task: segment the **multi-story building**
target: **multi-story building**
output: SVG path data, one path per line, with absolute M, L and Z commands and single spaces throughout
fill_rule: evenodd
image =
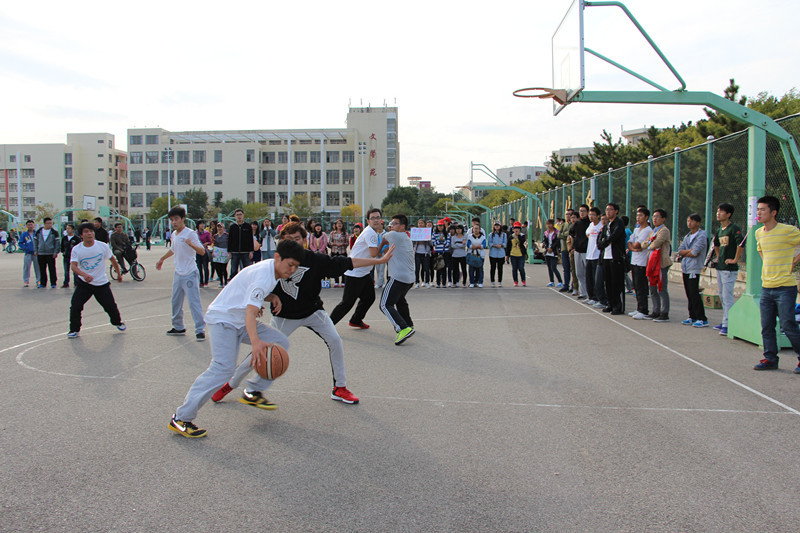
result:
M 543 166 L 515 166 L 511 167 L 501 168 L 496 170 L 496 175 L 507 183 L 522 181 L 536 181 L 541 176 L 547 172 L 547 168 Z
M 145 213 L 156 198 L 170 193 L 179 200 L 190 189 L 203 189 L 211 200 L 239 199 L 247 203 L 262 202 L 277 213 L 296 195 L 305 193 L 314 209 L 337 214 L 343 206 L 354 204 L 367 208 L 380 205 L 387 192 L 397 185 L 399 150 L 396 107 L 371 108 L 349 108 L 346 129 L 332 129 L 217 131 L 194 131 L 174 132 L 159 128 L 137 128 L 128 130 L 129 179 L 130 208 L 133 213 Z
M 552 152 L 557 155 L 565 165 L 573 166 L 579 164 L 579 155 L 588 155 L 593 153 L 593 147 L 580 147 L 576 148 L 563 148 Z M 544 163 L 546 167 L 550 165 L 550 161 L 549 160 Z
M 57 209 L 81 208 L 84 195 L 93 197 L 96 208 L 109 207 L 126 215 L 128 206 L 127 188 L 126 153 L 116 149 L 114 135 L 107 133 L 69 133 L 65 144 L 10 144 L 0 145 L 2 160 L 0 167 L 0 201 L 6 210 L 15 214 L 20 212 L 20 200 L 22 218 L 33 218 L 36 204 L 51 204 Z M 17 176 L 18 169 L 21 178 L 18 183 Z

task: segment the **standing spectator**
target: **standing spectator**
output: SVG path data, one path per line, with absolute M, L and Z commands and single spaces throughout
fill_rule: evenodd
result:
M 66 226 L 66 235 L 61 238 L 61 251 L 63 259 L 64 271 L 64 283 L 62 284 L 62 288 L 70 288 L 71 258 L 71 250 L 77 245 L 81 243 L 80 237 L 75 233 L 74 224 L 68 223 Z M 77 285 L 77 274 L 72 273 L 73 279 Z
M 237 208 L 234 213 L 235 221 L 230 226 L 228 230 L 228 251 L 230 255 L 230 279 L 233 279 L 239 270 L 246 267 L 251 264 L 254 248 L 253 234 L 251 225 L 244 221 L 244 214 L 242 208 Z
M 334 324 L 338 323 L 352 308 L 356 300 L 360 301 L 348 324 L 349 326 L 361 329 L 368 329 L 369 325 L 362 321 L 375 299 L 374 282 L 372 274 L 373 266 L 352 269 L 345 272 L 345 285 L 341 302 L 334 308 L 330 316 Z M 382 223 L 382 214 L 380 209 L 372 208 L 367 212 L 368 226 L 359 236 L 351 250 L 350 258 L 377 258 L 379 251 L 379 241 L 378 236 Z
M 631 254 L 628 250 L 627 245 L 631 238 L 633 233 L 631 229 L 629 229 L 630 219 L 625 215 L 620 217 L 624 225 L 626 238 L 625 243 L 626 254 L 625 265 L 624 284 L 626 294 L 633 294 L 633 283 L 629 274 L 631 271 Z
M 331 257 L 346 257 L 347 255 L 348 240 L 349 238 L 346 232 L 343 220 L 341 219 L 337 219 L 333 226 L 333 228 L 329 235 L 328 244 Z M 343 282 L 340 286 L 340 278 L 344 277 L 337 275 L 334 279 L 334 287 L 338 287 L 343 286 Z
M 579 218 L 574 224 L 571 230 L 573 242 L 575 270 L 579 285 L 580 295 L 576 298 L 590 300 L 587 278 L 587 263 L 588 237 L 586 232 L 592 222 L 588 219 L 589 211 L 589 206 L 583 203 L 579 208 L 578 214 Z
M 251 264 L 254 263 L 260 262 L 262 257 L 261 250 L 261 246 L 260 227 L 257 221 L 253 221 L 250 223 L 253 236 L 253 244 L 254 250 L 253 252 Z
M 763 260 L 762 273 L 762 292 L 760 298 L 761 328 L 764 351 L 764 358 L 754 366 L 754 370 L 778 370 L 779 361 L 776 328 L 776 317 L 782 330 L 789 340 L 796 354 L 800 360 L 800 329 L 795 319 L 795 304 L 797 296 L 797 285 L 791 269 L 800 261 L 800 253 L 795 257 L 795 249 L 800 243 L 800 231 L 797 227 L 777 222 L 776 218 L 780 207 L 780 201 L 772 196 L 765 196 L 758 199 L 756 213 L 759 221 L 765 225 L 755 231 L 758 250 Z M 800 363 L 793 372 L 800 375 Z
M 427 287 L 432 289 L 435 278 L 435 271 L 433 267 L 433 263 L 432 259 L 433 253 L 432 245 L 429 251 L 429 257 L 427 270 L 428 270 L 427 276 L 430 283 Z M 432 238 L 435 229 L 433 221 L 429 220 L 426 223 L 426 228 L 430 228 Z
M 210 232 L 206 230 L 204 221 L 197 222 L 197 235 L 201 244 L 207 252 L 201 255 L 196 255 L 196 262 L 200 277 L 200 287 L 206 287 L 209 282 L 209 250 L 213 243 Z
M 313 252 L 328 255 L 328 236 L 322 229 L 322 224 L 319 222 L 315 222 L 311 232 L 308 234 L 307 243 L 307 249 Z
M 167 228 L 165 228 L 164 233 L 165 247 L 170 248 L 171 248 L 172 244 L 172 239 L 171 241 L 172 235 L 170 230 L 167 226 Z
M 287 215 L 285 213 L 282 217 L 282 222 L 277 228 L 277 232 L 279 235 L 284 226 L 290 222 L 290 217 Z
M 136 228 L 134 232 L 134 237 L 135 241 L 137 244 L 141 241 L 142 235 L 142 233 L 140 229 L 138 228 Z
M 447 228 L 448 232 L 448 236 L 450 243 L 450 249 L 444 254 L 445 258 L 445 265 L 447 272 L 447 287 L 454 287 L 453 280 L 453 258 L 452 241 L 455 236 L 456 230 L 456 224 L 453 224 L 448 218 L 448 224 Z
M 23 271 L 23 277 L 24 287 L 29 287 L 29 282 L 31 265 L 33 265 L 37 287 L 40 283 L 40 269 L 38 261 L 35 255 L 34 242 L 34 237 L 35 233 L 33 220 L 26 220 L 26 226 L 27 230 L 21 233 L 19 239 L 19 248 L 24 252 Z
M 149 228 L 145 227 L 144 230 L 144 235 L 147 252 L 151 250 L 151 244 L 152 232 Z
M 560 247 L 563 275 L 563 286 L 559 292 L 569 292 L 572 290 L 570 286 L 572 273 L 571 268 L 569 246 L 568 242 L 569 236 L 569 232 L 572 226 L 571 216 L 574 210 L 570 209 L 566 211 L 566 219 L 561 219 L 560 227 L 558 227 L 558 236 Z
M 722 335 L 727 335 L 728 313 L 734 302 L 734 288 L 738 273 L 738 258 L 742 249 L 740 245 L 744 238 L 740 228 L 730 221 L 735 208 L 729 203 L 721 203 L 718 208 L 716 216 L 721 225 L 714 239 L 714 248 L 717 263 L 716 270 L 719 294 L 722 302 L 723 310 L 722 324 L 714 327 Z
M 653 305 L 653 310 L 650 316 L 654 322 L 669 322 L 669 314 L 670 302 L 668 290 L 668 272 L 672 264 L 671 253 L 671 235 L 669 230 L 665 225 L 667 214 L 665 209 L 656 209 L 652 216 L 653 229 L 650 239 L 649 249 L 651 254 L 648 260 L 647 273 L 650 284 L 650 294 Z M 656 251 L 660 253 L 651 253 Z
M 491 286 L 495 288 L 495 271 L 497 274 L 497 287 L 502 287 L 503 267 L 506 257 L 506 250 L 508 242 L 508 235 L 502 231 L 500 223 L 495 221 L 493 225 L 493 231 L 488 237 L 490 269 L 490 278 Z
M 5 251 L 8 241 L 8 234 L 5 230 L 5 229 L 0 228 L 0 244 L 2 244 L 2 250 Z
M 599 208 L 593 206 L 589 211 L 589 217 L 590 223 L 585 233 L 587 238 L 586 267 L 585 277 L 587 286 L 588 300 L 586 304 L 601 307 L 605 307 L 605 305 L 601 305 L 601 300 L 599 288 L 596 279 L 597 272 L 600 255 L 600 251 L 597 247 L 597 239 L 602 229 L 601 214 Z
M 415 287 L 418 288 L 422 285 L 428 287 L 430 280 L 429 258 L 431 247 L 431 240 L 427 240 L 412 241 L 415 254 Z M 417 228 L 426 228 L 426 222 L 422 219 L 418 219 Z M 465 278 L 465 286 L 466 284 L 466 276 Z
M 230 259 L 228 251 L 228 235 L 223 224 L 221 223 L 216 225 L 216 232 L 213 238 L 212 264 L 219 281 L 219 287 L 222 288 L 227 284 L 228 280 L 227 264 Z
M 95 229 L 95 240 L 109 244 L 109 234 L 107 230 L 103 227 L 103 221 L 101 217 L 96 217 L 93 222 Z
M 571 291 L 572 296 L 580 297 L 580 290 L 575 263 L 574 244 L 574 226 L 579 220 L 579 215 L 575 210 L 570 210 L 569 216 L 570 226 L 567 239 L 568 253 L 568 258 L 570 263 L 571 277 Z
M 267 217 L 262 222 L 262 224 L 259 238 L 261 245 L 261 259 L 269 259 L 274 257 L 276 246 L 275 240 L 277 236 L 276 230 L 272 227 L 272 221 Z
M 512 278 L 514 283 L 514 287 L 517 287 L 520 280 L 524 288 L 526 284 L 525 263 L 527 258 L 526 237 L 521 233 L 522 225 L 520 222 L 513 222 L 512 231 L 512 235 L 508 238 L 506 249 L 506 257 L 512 268 Z
M 637 211 L 637 225 L 628 244 L 628 248 L 631 252 L 631 262 L 633 278 L 633 283 L 636 295 L 637 305 L 633 318 L 638 320 L 649 319 L 649 310 L 648 301 L 649 291 L 646 270 L 649 253 L 647 249 L 652 231 L 649 222 L 649 210 L 645 207 L 640 207 Z
M 620 315 L 624 313 L 625 306 L 624 297 L 624 284 L 627 237 L 625 231 L 625 224 L 619 216 L 619 206 L 615 203 L 608 203 L 606 207 L 606 217 L 607 221 L 604 225 L 601 236 L 602 242 L 602 256 L 603 272 L 607 305 L 603 308 L 603 312 L 608 312 L 614 315 Z
M 435 264 L 437 256 L 442 256 L 443 260 L 446 253 L 450 251 L 450 244 L 449 235 L 446 229 L 446 222 L 443 220 L 438 220 L 437 226 L 432 235 L 431 244 L 432 249 L 431 254 L 431 261 Z M 436 287 L 439 288 L 446 285 L 446 266 L 435 271 L 436 281 Z
M 354 245 L 363 230 L 363 225 L 360 223 L 355 223 L 353 227 L 353 234 L 349 238 L 349 245 L 351 252 Z
M 543 236 L 543 248 L 545 248 L 545 258 L 548 269 L 549 280 L 548 287 L 554 286 L 554 276 L 558 281 L 557 288 L 563 288 L 563 283 L 557 267 L 558 256 L 560 255 L 560 241 L 558 238 L 558 232 L 555 228 L 555 221 L 549 218 L 546 222 L 546 229 Z
M 462 286 L 466 287 L 467 283 L 466 248 L 466 236 L 464 233 L 464 227 L 459 224 L 455 224 L 455 234 L 451 239 L 451 250 L 452 256 L 451 258 L 453 275 L 453 287 L 457 287 L 461 280 Z
M 165 260 L 174 255 L 175 271 L 173 281 L 171 305 L 172 309 L 172 328 L 165 333 L 170 336 L 183 336 L 186 332 L 183 319 L 183 308 L 184 298 L 188 299 L 192 316 L 195 324 L 195 335 L 198 342 L 205 341 L 205 323 L 200 299 L 199 284 L 199 276 L 194 255 L 206 254 L 206 249 L 201 244 L 196 232 L 185 226 L 186 211 L 181 207 L 173 207 L 167 215 L 174 229 L 172 237 L 174 241 L 172 249 L 162 256 L 156 264 L 156 269 L 160 271 Z
M 682 324 L 697 327 L 708 327 L 708 321 L 705 314 L 699 283 L 707 252 L 708 242 L 706 232 L 700 228 L 701 218 L 699 214 L 693 212 L 687 219 L 687 225 L 689 232 L 683 240 L 676 255 L 681 263 L 684 287 L 688 302 L 689 318 L 683 320 Z
M 61 239 L 57 232 L 53 227 L 52 219 L 46 216 L 43 220 L 43 227 L 38 229 L 34 235 L 34 251 L 39 267 L 39 278 L 38 288 L 46 288 L 48 279 L 48 270 L 50 275 L 51 288 L 57 288 L 57 282 L 56 259 L 60 249 L 60 243 Z
M 380 246 L 394 246 L 393 255 L 389 260 L 390 278 L 382 294 L 380 307 L 391 323 L 396 333 L 395 345 L 400 345 L 415 333 L 406 295 L 414 283 L 414 253 L 410 239 L 407 233 L 408 219 L 405 215 L 399 214 L 393 216 L 390 224 L 389 231 L 385 234 Z
M 119 266 L 107 244 L 94 240 L 95 230 L 94 224 L 84 223 L 78 227 L 83 242 L 73 248 L 71 254 L 71 271 L 78 276 L 70 307 L 70 325 L 67 337 L 71 339 L 78 337 L 81 328 L 82 312 L 87 301 L 93 296 L 108 315 L 112 325 L 116 326 L 119 331 L 126 331 L 126 325 L 122 322 L 119 310 L 114 299 L 106 272 L 106 260 L 110 260 L 118 276 L 118 281 L 122 283 L 122 276 Z
M 375 271 L 374 273 L 376 277 L 375 283 L 375 287 L 381 289 L 383 288 L 386 282 L 386 263 L 380 263 L 374 266 Z M 388 230 L 382 220 L 381 226 L 381 230 L 379 233 L 379 240 L 382 242 L 387 231 L 392 231 L 390 227 Z M 379 247 L 381 248 L 377 257 L 381 258 L 388 247 L 388 245 Z
M 469 264 L 469 259 L 467 262 L 469 266 L 470 288 L 477 286 L 482 289 L 484 278 L 484 266 L 483 264 L 487 247 L 487 240 L 484 233 L 479 223 L 475 224 L 473 218 L 473 227 L 467 238 L 467 243 L 468 254 L 476 257 L 480 260 L 480 264 L 475 266 Z
M 117 260 L 118 263 L 123 274 L 127 272 L 125 265 L 125 252 L 130 246 L 129 236 L 124 233 L 122 224 L 117 222 L 114 226 L 114 230 L 109 238 L 109 243 L 113 254 Z

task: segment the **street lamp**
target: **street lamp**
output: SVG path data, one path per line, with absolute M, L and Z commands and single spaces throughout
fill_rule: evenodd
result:
M 362 218 L 362 223 L 365 219 L 365 187 L 364 156 L 366 155 L 367 147 L 367 142 L 358 142 L 358 149 L 361 160 L 361 188 Z
M 164 151 L 166 155 L 168 171 L 167 175 L 168 197 L 168 214 L 171 209 L 171 174 L 170 170 L 171 170 L 170 164 L 174 153 L 172 147 L 166 147 Z

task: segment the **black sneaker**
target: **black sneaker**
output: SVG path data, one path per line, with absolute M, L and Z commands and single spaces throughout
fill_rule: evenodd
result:
M 196 334 L 196 341 L 198 342 L 202 342 L 206 340 L 206 337 L 204 332 L 200 332 Z
M 664 314 L 661 314 L 659 315 L 653 319 L 653 322 L 667 322 L 670 320 L 669 319 L 668 315 Z
M 251 405 L 258 408 L 266 410 L 276 410 L 277 405 L 269 401 L 261 395 L 261 392 L 257 391 L 250 392 L 245 390 L 239 400 L 239 402 L 247 405 Z
M 184 336 L 186 332 L 185 328 L 184 330 L 179 330 L 173 327 L 172 329 L 166 332 L 166 335 L 171 336 Z
M 168 427 L 170 430 L 174 431 L 187 438 L 196 438 L 205 437 L 207 433 L 207 430 L 199 428 L 190 421 L 182 421 L 173 416 Z

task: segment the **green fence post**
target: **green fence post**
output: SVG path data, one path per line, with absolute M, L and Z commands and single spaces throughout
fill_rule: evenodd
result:
M 613 201 L 613 168 L 609 168 L 608 171 L 608 203 L 614 202 Z
M 652 213 L 654 208 L 653 205 L 653 162 L 653 156 L 649 154 L 647 163 L 648 165 L 648 182 L 647 205 L 648 209 Z
M 707 150 L 706 173 L 705 222 L 706 230 L 709 242 L 713 242 L 712 223 L 712 219 L 713 213 L 712 209 L 713 193 L 714 157 L 714 150 L 713 135 L 708 135 L 706 146 Z
M 679 215 L 678 211 L 679 205 L 680 181 L 680 148 L 677 146 L 674 150 L 674 168 L 672 217 L 672 247 L 673 251 L 678 249 L 679 221 Z
M 631 219 L 631 192 L 632 170 L 632 163 L 627 161 L 626 166 L 626 184 L 625 207 L 625 214 L 629 217 L 629 221 L 634 219 Z

